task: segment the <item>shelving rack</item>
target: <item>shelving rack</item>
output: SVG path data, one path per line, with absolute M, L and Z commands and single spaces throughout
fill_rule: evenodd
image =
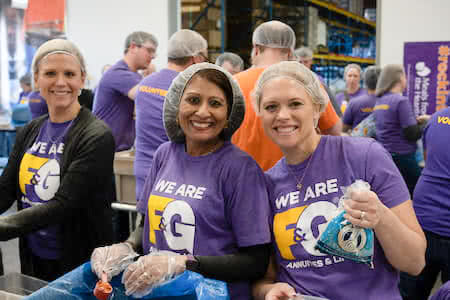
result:
M 318 45 L 310 45 L 311 37 L 308 41 L 308 35 L 312 35 L 315 23 L 310 21 L 310 14 L 315 13 L 319 18 L 312 17 L 325 23 L 327 30 L 334 32 L 336 37 L 352 37 L 352 41 L 343 46 L 330 47 L 328 37 L 326 40 L 327 44 L 321 46 L 314 56 L 314 63 L 317 67 L 324 66 L 336 66 L 341 67 L 352 62 L 360 64 L 364 67 L 375 63 L 374 53 L 369 57 L 365 55 L 352 55 L 351 51 L 356 43 L 361 43 L 365 46 L 371 42 L 375 42 L 376 23 L 368 20 L 359 15 L 338 7 L 331 3 L 323 0 L 243 0 L 237 1 L 215 0 L 183 0 L 183 2 L 194 3 L 207 3 L 203 11 L 191 25 L 190 29 L 197 30 L 197 26 L 202 18 L 206 18 L 209 9 L 213 7 L 220 7 L 221 13 L 219 31 L 220 29 L 221 42 L 220 47 L 213 50 L 215 52 L 231 51 L 240 55 L 249 62 L 252 32 L 260 23 L 274 19 L 282 21 L 290 25 L 297 34 L 298 46 L 303 45 L 314 48 Z M 346 49 L 344 53 L 330 50 Z M 325 73 L 325 79 L 330 79 Z

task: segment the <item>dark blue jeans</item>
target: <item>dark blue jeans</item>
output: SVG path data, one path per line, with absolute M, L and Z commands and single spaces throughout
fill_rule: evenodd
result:
M 431 232 L 425 231 L 425 235 L 427 240 L 427 246 L 425 258 L 426 262 L 426 265 L 422 272 L 417 276 L 412 276 L 405 273 L 401 273 L 399 286 L 400 292 L 404 300 L 424 300 L 428 298 L 440 271 L 443 283 L 449 280 L 450 262 L 450 237 L 446 237 L 440 236 Z
M 411 199 L 414 191 L 414 189 L 421 174 L 421 169 L 418 164 L 415 152 L 407 154 L 403 154 L 391 153 L 394 162 L 399 170 L 407 185 L 408 189 L 410 193 Z

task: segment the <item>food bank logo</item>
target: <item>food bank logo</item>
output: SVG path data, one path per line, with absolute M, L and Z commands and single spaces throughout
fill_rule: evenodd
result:
M 420 61 L 422 62 L 417 62 L 415 66 L 416 70 L 416 74 L 421 77 L 427 77 L 431 72 L 430 68 L 427 67 L 425 63 L 426 62 Z

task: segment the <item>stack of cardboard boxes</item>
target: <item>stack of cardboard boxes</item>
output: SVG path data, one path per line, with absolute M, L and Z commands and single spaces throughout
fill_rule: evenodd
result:
M 222 31 L 220 30 L 221 22 L 221 15 L 222 13 L 220 5 L 221 0 L 182 0 L 182 29 L 191 29 L 200 33 L 208 42 L 208 47 L 211 52 L 217 52 L 217 49 L 221 48 L 222 44 Z M 216 53 L 210 53 L 210 61 L 215 61 L 214 54 Z

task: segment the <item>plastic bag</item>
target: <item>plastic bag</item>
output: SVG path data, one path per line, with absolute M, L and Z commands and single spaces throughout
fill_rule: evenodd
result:
M 375 117 L 374 113 L 371 113 L 365 118 L 354 128 L 353 129 L 350 134 L 351 136 L 364 137 L 370 137 L 376 139 L 376 130 Z
M 316 245 L 317 249 L 327 254 L 338 256 L 362 263 L 366 263 L 373 269 L 374 237 L 373 229 L 364 228 L 354 225 L 344 218 L 345 211 L 343 208 L 343 202 L 348 199 L 352 190 L 370 190 L 370 186 L 368 183 L 361 180 L 356 180 L 353 184 L 346 188 L 344 188 L 344 195 L 341 197 L 338 209 L 336 211 L 336 216 L 329 221 L 325 230 L 321 235 Z
M 141 299 L 185 300 L 229 300 L 228 290 L 225 282 L 205 278 L 201 275 L 194 272 L 186 271 L 176 277 L 157 287 L 151 293 Z M 92 272 L 90 263 L 88 262 L 50 283 L 45 287 L 37 291 L 24 299 L 33 300 L 54 300 L 59 299 L 82 300 L 96 300 L 93 291 L 98 280 L 97 276 Z M 110 300 L 135 299 L 137 298 L 125 295 L 125 290 L 121 282 L 122 273 L 112 278 L 111 283 L 113 290 Z

